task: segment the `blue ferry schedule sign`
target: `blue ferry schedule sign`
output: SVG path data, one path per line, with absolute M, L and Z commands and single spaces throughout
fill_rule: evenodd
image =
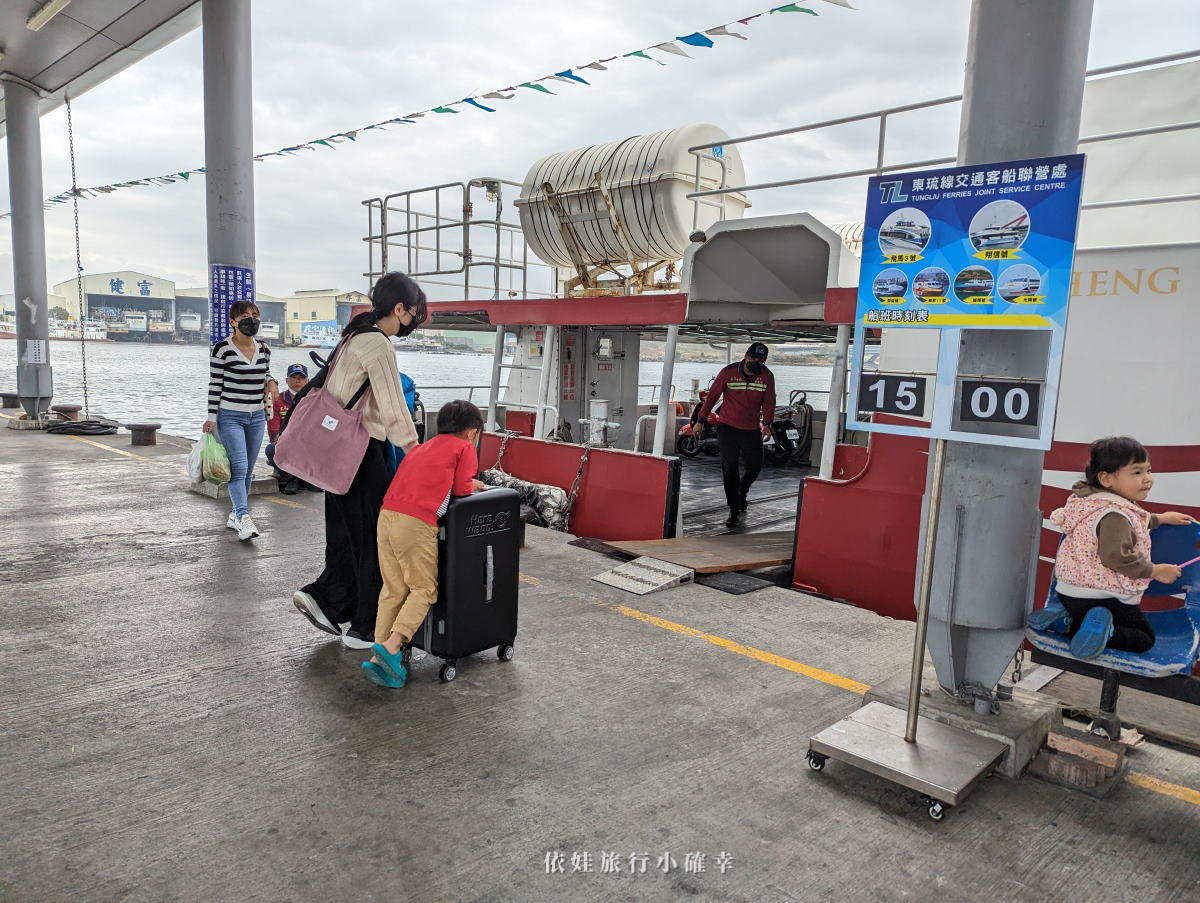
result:
M 870 179 L 864 228 L 847 428 L 1032 448 L 1050 447 L 1065 331 L 1085 156 L 1065 156 L 886 175 Z M 999 330 L 1009 354 L 988 356 L 988 343 L 995 345 Z M 877 352 L 865 344 L 888 330 Z
M 227 316 L 230 305 L 237 301 L 244 300 L 255 302 L 254 272 L 250 268 L 228 265 L 213 264 L 209 266 L 210 276 L 209 288 L 210 308 L 209 316 L 210 332 L 210 346 L 230 336 L 231 331 Z

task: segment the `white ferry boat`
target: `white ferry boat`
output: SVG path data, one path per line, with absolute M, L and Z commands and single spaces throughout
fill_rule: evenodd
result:
M 108 332 L 109 337 L 116 341 L 136 342 L 147 341 L 149 334 L 148 316 L 144 313 L 126 312 L 120 321 L 109 321 Z

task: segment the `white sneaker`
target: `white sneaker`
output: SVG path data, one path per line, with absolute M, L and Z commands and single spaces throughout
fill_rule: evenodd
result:
M 339 637 L 343 631 L 334 626 L 325 614 L 316 600 L 312 595 L 302 590 L 296 590 L 292 598 L 294 606 L 315 626 L 319 629 Z
M 361 637 L 355 634 L 352 630 L 348 630 L 341 637 L 342 644 L 348 648 L 358 651 L 368 650 L 372 648 L 374 641 L 373 636 L 369 637 Z
M 258 529 L 251 518 L 248 514 L 243 516 L 238 523 L 238 540 L 245 541 L 260 535 Z
M 239 530 L 239 520 L 237 516 L 234 512 L 231 512 L 227 519 L 226 526 L 230 529 Z

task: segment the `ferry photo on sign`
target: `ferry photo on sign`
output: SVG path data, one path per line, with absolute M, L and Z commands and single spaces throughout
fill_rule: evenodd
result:
M 1083 154 L 878 176 L 869 180 L 851 371 L 848 428 L 1032 448 L 1050 447 L 1071 280 L 1084 162 Z M 1017 351 L 1009 359 L 979 367 L 977 351 L 995 340 L 1001 330 Z M 878 353 L 864 354 L 866 343 L 878 344 Z

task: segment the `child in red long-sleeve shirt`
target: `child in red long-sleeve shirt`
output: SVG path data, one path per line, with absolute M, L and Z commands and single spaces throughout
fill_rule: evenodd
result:
M 400 463 L 383 502 L 378 521 L 379 566 L 384 583 L 379 599 L 372 659 L 361 665 L 370 679 L 381 686 L 402 687 L 408 674 L 402 659 L 402 646 L 410 641 L 437 599 L 438 564 L 437 519 L 446 512 L 451 496 L 465 496 L 487 487 L 474 477 L 479 467 L 475 446 L 484 422 L 478 407 L 467 401 L 457 400 L 442 406 L 437 417 L 437 436 L 409 451 Z

